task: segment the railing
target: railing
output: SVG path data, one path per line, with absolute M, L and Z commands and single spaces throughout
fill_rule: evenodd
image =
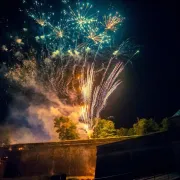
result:
M 175 180 L 180 178 L 180 174 L 176 173 L 171 173 L 169 174 L 160 174 L 152 176 L 140 178 L 131 179 L 134 180 Z M 126 173 L 124 174 L 110 175 L 108 176 L 96 178 L 93 180 L 104 180 L 102 179 L 106 180 L 110 180 L 114 178 L 117 179 L 117 178 L 121 179 L 123 176 L 123 180 L 125 176 L 132 175 L 132 173 Z M 82 179 L 77 179 L 80 180 Z
M 136 180 L 177 180 L 175 179 L 180 178 L 180 174 L 176 173 L 172 173 L 168 174 L 161 174 L 148 177 L 133 179 Z

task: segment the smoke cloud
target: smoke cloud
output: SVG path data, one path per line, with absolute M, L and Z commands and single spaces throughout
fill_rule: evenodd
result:
M 8 127 L 10 128 L 10 144 L 25 143 L 48 142 L 54 142 L 59 141 L 58 135 L 54 126 L 54 118 L 62 116 L 67 116 L 77 124 L 77 128 L 80 133 L 84 136 L 81 129 L 81 125 L 78 120 L 79 118 L 79 113 L 80 107 L 76 106 L 72 106 L 63 104 L 55 94 L 51 92 L 45 92 L 40 88 L 36 87 L 26 88 L 20 88 L 11 90 L 11 94 L 13 98 L 13 102 L 10 104 L 9 109 L 8 123 L 9 123 Z

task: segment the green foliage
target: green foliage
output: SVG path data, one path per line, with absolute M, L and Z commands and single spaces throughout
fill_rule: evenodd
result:
M 136 135 L 144 135 L 150 133 L 155 132 L 159 130 L 159 127 L 157 123 L 152 119 L 146 119 L 142 118 L 144 119 L 139 119 L 138 122 L 133 125 L 134 131 Z
M 167 131 L 168 129 L 170 124 L 168 118 L 164 118 L 161 123 L 161 126 L 160 131 Z
M 76 124 L 71 121 L 68 117 L 58 117 L 60 118 L 55 118 L 54 121 L 54 126 L 57 130 L 56 131 L 59 135 L 59 139 L 64 140 L 70 140 L 77 139 L 79 138 L 76 127 Z
M 128 134 L 128 129 L 127 128 L 123 128 L 123 127 L 117 130 L 117 135 L 120 136 L 127 136 Z
M 138 119 L 138 121 L 137 122 L 133 124 L 133 127 L 129 129 L 123 128 L 118 129 L 117 131 L 117 135 L 118 137 L 121 136 L 126 136 L 141 135 L 139 136 L 159 131 L 167 131 L 169 126 L 170 126 L 170 122 L 169 122 L 168 118 L 164 118 L 159 126 L 151 117 L 151 119 L 147 119 L 143 118 L 142 119 Z
M 114 137 L 116 136 L 116 132 L 114 124 L 115 123 L 110 120 L 100 119 L 98 119 L 98 123 L 94 130 L 94 132 L 92 136 L 92 138 L 103 138 Z
M 103 119 L 97 118 L 99 119 L 94 119 L 94 124 L 97 123 L 97 125 L 92 132 L 92 134 L 88 137 L 95 138 L 109 138 L 125 136 L 131 136 L 138 135 L 140 136 L 159 131 L 164 131 L 168 130 L 169 124 L 169 122 L 167 118 L 163 119 L 160 126 L 151 118 L 152 119 L 147 119 L 143 118 L 138 120 L 137 122 L 133 124 L 133 127 L 128 129 L 126 128 L 121 127 L 120 129 L 115 129 L 114 123 L 110 120 Z M 54 126 L 56 129 L 56 131 L 59 135 L 59 139 L 63 140 L 67 140 L 78 139 L 79 137 L 77 132 L 76 125 L 67 117 L 60 117 L 54 119 Z M 86 132 L 89 133 L 91 132 Z
M 132 136 L 135 135 L 134 128 L 130 128 L 127 133 L 128 136 Z

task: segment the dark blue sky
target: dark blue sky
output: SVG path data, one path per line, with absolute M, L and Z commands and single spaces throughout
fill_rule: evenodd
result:
M 138 43 L 142 46 L 140 55 L 134 59 L 132 65 L 128 66 L 123 76 L 123 85 L 115 92 L 103 114 L 106 117 L 111 115 L 115 116 L 116 126 L 131 126 L 136 121 L 136 117 L 153 117 L 158 121 L 162 118 L 167 116 L 168 117 L 174 114 L 180 107 L 180 74 L 179 67 L 180 63 L 179 54 L 179 46 L 177 26 L 179 20 L 177 11 L 178 3 L 174 0 L 170 1 L 134 0 L 97 0 L 92 2 L 102 9 L 104 5 L 104 11 L 106 11 L 106 7 L 111 3 L 117 8 L 126 19 L 122 29 L 122 33 L 117 36 L 120 40 L 130 37 L 134 37 Z M 20 27 L 24 17 L 17 11 L 20 6 L 19 0 L 1 0 L 0 5 L 0 12 L 1 22 L 0 26 L 1 30 L 0 33 L 2 33 L 4 24 L 3 18 L 8 18 L 10 25 L 18 29 Z M 7 108 L 11 98 L 5 93 L 8 85 L 0 76 L 0 122 L 3 122 L 8 112 Z M 58 5 L 59 0 L 47 1 L 53 4 Z M 2 62 L 2 55 L 0 58 L 0 62 Z

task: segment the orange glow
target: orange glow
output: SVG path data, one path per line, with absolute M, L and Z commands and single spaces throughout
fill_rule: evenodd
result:
M 23 44 L 22 39 L 18 38 L 15 40 L 17 44 Z
M 36 21 L 39 25 L 44 26 L 45 26 L 45 20 L 41 19 L 37 19 Z
M 120 17 L 114 16 L 113 17 L 109 17 L 106 19 L 105 20 L 105 25 L 107 30 L 110 30 L 115 31 L 116 30 L 116 26 L 122 21 Z
M 77 79 L 79 80 L 82 76 L 80 73 L 78 76 L 77 74 Z
M 90 130 L 87 124 L 83 124 L 85 125 L 83 127 L 87 134 L 89 139 L 91 139 L 93 134 L 93 130 L 91 128 Z
M 90 128 L 87 132 L 87 134 L 89 138 L 90 139 L 91 139 L 93 134 L 93 130 L 91 129 Z
M 18 150 L 21 151 L 25 149 L 23 147 L 19 147 Z

